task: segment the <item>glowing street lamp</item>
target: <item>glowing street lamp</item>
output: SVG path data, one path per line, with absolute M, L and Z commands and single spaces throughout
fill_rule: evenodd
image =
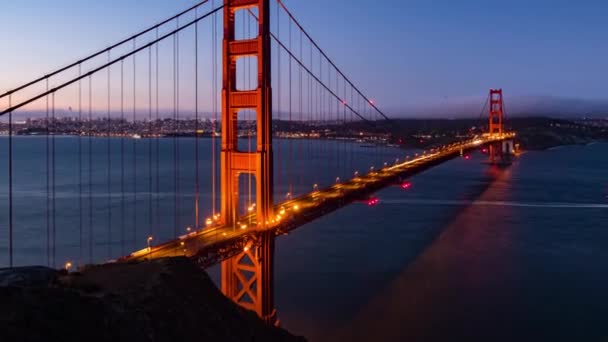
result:
M 209 226 L 213 224 L 213 222 L 211 218 L 207 218 L 206 221 L 206 225 Z
M 340 177 L 336 177 L 336 183 L 340 183 Z
M 151 236 L 150 235 L 147 239 L 147 245 L 148 251 L 151 251 L 151 241 L 153 241 L 153 237 Z
M 64 269 L 68 272 L 69 272 L 71 267 L 73 266 L 71 262 L 69 261 L 67 261 L 64 266 Z
M 318 184 L 315 183 L 313 186 L 313 191 L 318 191 Z

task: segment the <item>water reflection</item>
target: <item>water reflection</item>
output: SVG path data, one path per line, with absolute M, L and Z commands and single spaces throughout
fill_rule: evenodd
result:
M 488 210 L 472 205 L 464 207 L 433 242 L 412 263 L 408 264 L 389 286 L 366 304 L 352 321 L 347 323 L 336 335 L 326 340 L 361 341 L 377 340 L 381 341 L 428 340 L 465 340 L 487 334 L 488 340 L 494 339 L 496 329 L 504 329 L 505 322 L 497 321 L 494 317 L 510 315 L 508 303 L 512 301 L 514 293 L 510 284 L 514 275 L 511 261 L 512 228 L 519 218 L 507 207 Z M 509 182 L 511 171 L 490 168 L 486 176 L 491 181 L 486 184 L 486 188 L 478 197 L 479 201 L 510 197 L 509 188 L 502 185 Z M 501 293 L 495 293 L 492 288 L 501 288 Z M 474 305 L 470 300 L 476 300 L 479 305 Z M 497 306 L 497 300 L 504 304 Z

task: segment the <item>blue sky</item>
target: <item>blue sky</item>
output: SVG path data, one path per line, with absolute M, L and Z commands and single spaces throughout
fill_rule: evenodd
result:
M 608 91 L 605 86 L 608 75 L 608 2 L 600 0 L 516 0 L 496 2 L 473 0 L 331 0 L 283 0 L 316 40 L 345 72 L 382 107 L 394 112 L 407 108 L 421 108 L 445 102 L 447 106 L 481 101 L 490 87 L 501 87 L 513 98 L 523 96 L 545 96 L 608 101 Z M 6 1 L 0 14 L 1 33 L 0 93 L 8 89 L 110 44 L 194 4 L 193 0 L 53 0 Z

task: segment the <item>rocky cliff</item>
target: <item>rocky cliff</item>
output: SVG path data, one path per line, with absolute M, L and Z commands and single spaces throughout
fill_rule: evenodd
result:
M 41 267 L 32 267 L 0 270 L 0 341 L 113 341 L 305 341 L 279 328 L 266 326 L 253 312 L 241 308 L 223 296 L 205 272 L 185 258 L 169 258 L 134 264 L 110 264 L 91 267 L 81 272 L 68 274 Z

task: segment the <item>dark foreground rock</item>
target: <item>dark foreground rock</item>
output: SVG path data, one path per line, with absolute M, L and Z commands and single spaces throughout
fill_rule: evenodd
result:
M 25 268 L 12 271 L 0 269 L 0 341 L 130 341 L 305 341 L 281 329 L 265 325 L 255 314 L 236 305 L 222 295 L 208 276 L 186 258 L 172 258 L 134 264 L 111 264 L 89 268 L 81 273 L 66 274 L 43 268 Z

